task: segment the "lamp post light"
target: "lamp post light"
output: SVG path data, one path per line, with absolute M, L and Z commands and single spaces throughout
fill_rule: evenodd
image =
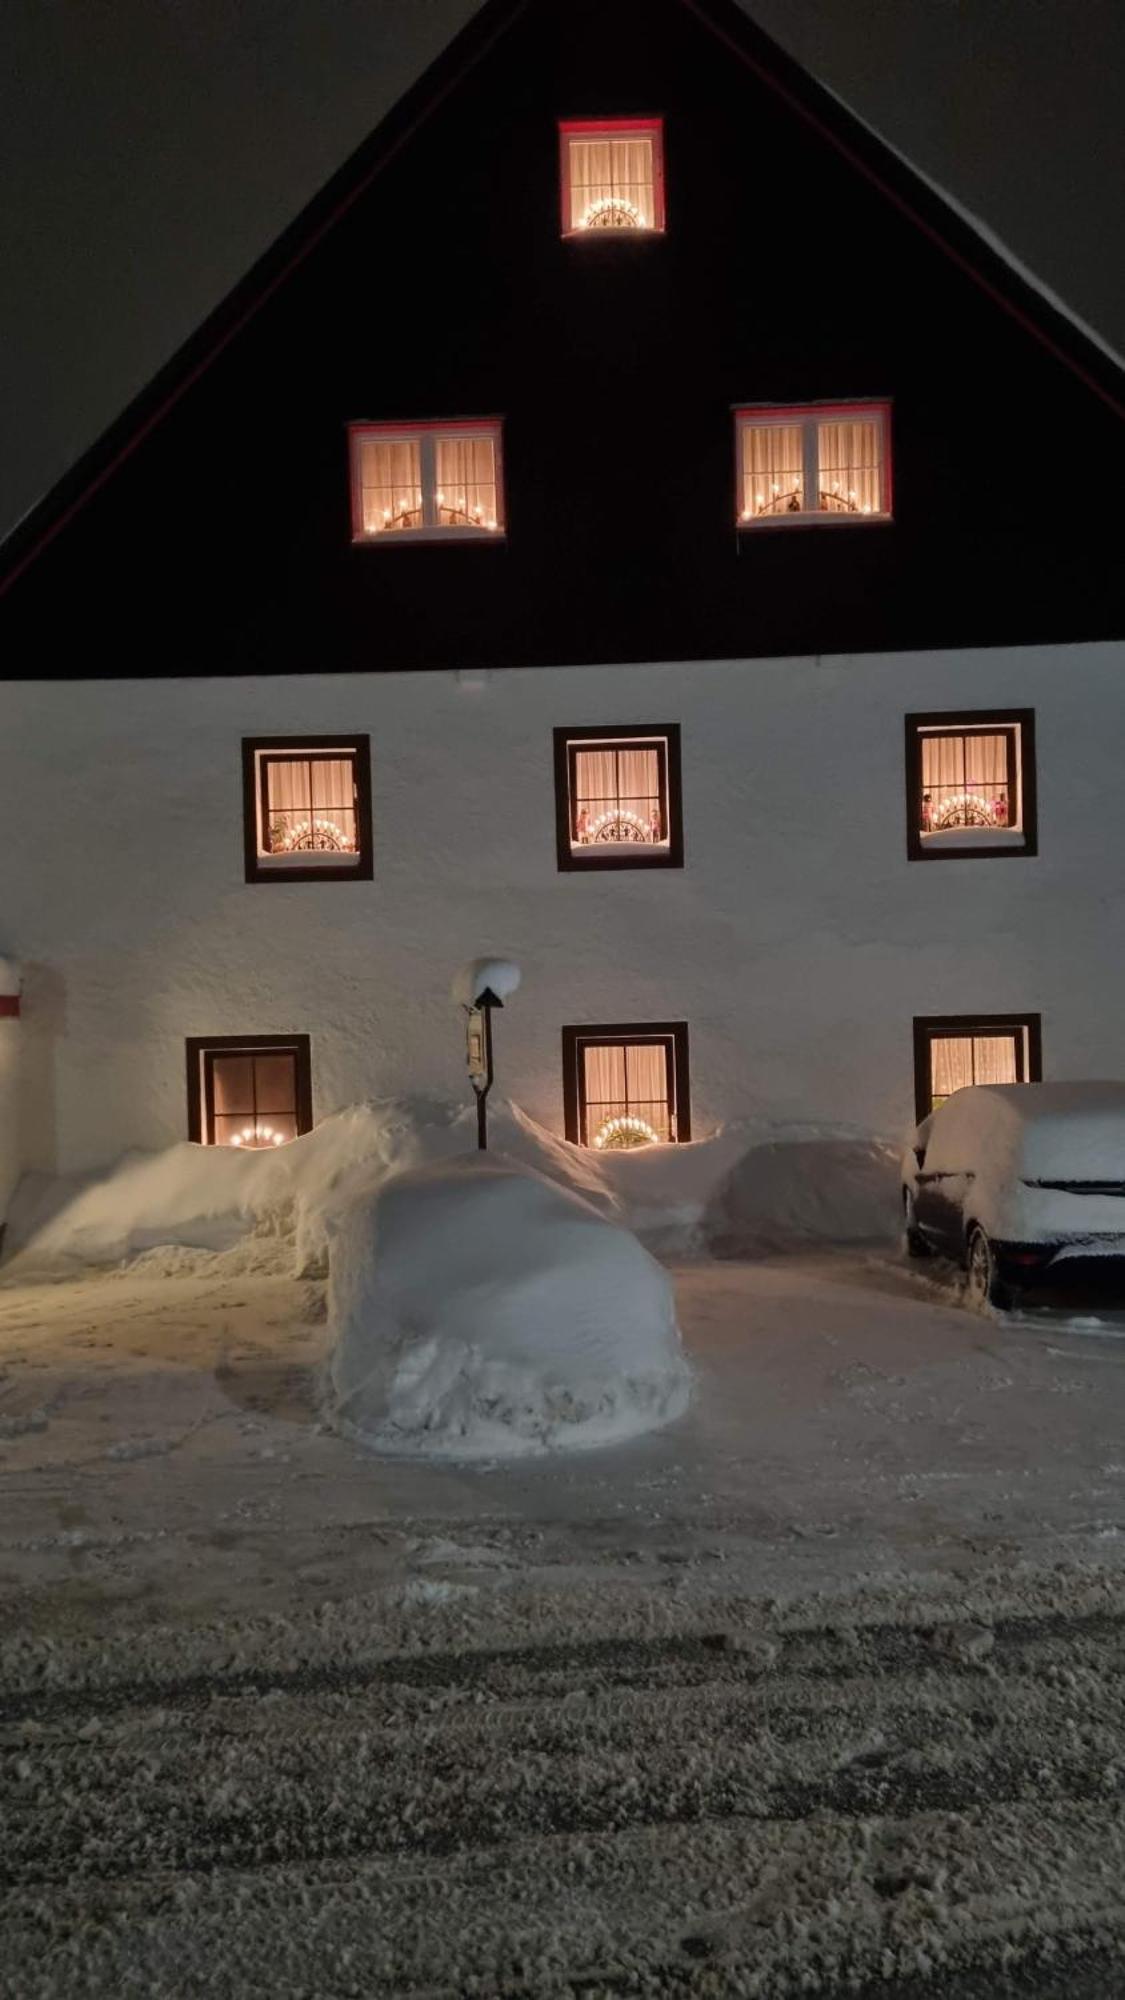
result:
M 503 1007 L 505 994 L 510 996 L 520 984 L 520 968 L 510 961 L 495 959 L 478 959 L 461 968 L 453 982 L 453 996 L 463 1007 L 466 1017 L 466 1056 L 470 1081 L 476 1097 L 478 1150 L 487 1150 L 487 1098 L 494 1079 L 492 1020 L 493 1009 Z

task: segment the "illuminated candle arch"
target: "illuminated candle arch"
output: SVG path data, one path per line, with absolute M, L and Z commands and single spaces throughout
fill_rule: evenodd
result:
M 277 850 L 289 852 L 306 851 L 325 851 L 354 852 L 355 842 L 336 822 L 325 818 L 315 817 L 296 822 L 293 826 L 282 831 L 277 842 Z
M 586 209 L 582 218 L 582 228 L 622 227 L 639 228 L 644 226 L 640 210 L 632 203 L 622 197 L 610 196 L 592 202 Z
M 647 1121 L 634 1114 L 619 1114 L 605 1120 L 594 1135 L 593 1144 L 597 1150 L 617 1150 L 661 1143 L 659 1134 Z

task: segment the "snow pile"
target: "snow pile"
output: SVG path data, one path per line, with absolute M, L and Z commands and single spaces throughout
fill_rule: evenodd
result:
M 662 1269 L 631 1234 L 600 1217 L 589 1204 L 545 1179 L 495 1157 L 472 1155 L 396 1177 L 353 1203 L 331 1225 L 329 1324 L 336 1343 L 330 1369 L 334 1419 L 382 1450 L 456 1457 L 501 1455 L 605 1445 L 659 1426 L 682 1414 L 689 1399 L 690 1376 L 681 1351 L 670 1282 Z
M 899 1173 L 896 1152 L 888 1145 L 872 1139 L 814 1133 L 798 1138 L 769 1138 L 743 1151 L 710 1202 L 704 1224 L 707 1247 L 716 1256 L 752 1256 L 792 1250 L 814 1244 L 876 1242 L 895 1239 L 899 1226 Z
M 330 1219 L 357 1193 L 374 1193 L 389 1176 L 475 1150 L 476 1106 L 414 1099 L 361 1103 L 338 1113 L 286 1146 L 258 1151 L 180 1143 L 154 1154 L 136 1152 L 84 1179 L 25 1178 L 11 1204 L 4 1250 L 39 1264 L 112 1264 L 144 1254 L 151 1276 L 198 1270 L 201 1257 L 224 1254 L 230 1271 L 314 1272 L 324 1267 Z M 499 1103 L 489 1123 L 495 1150 L 584 1199 L 603 1216 L 630 1228 L 659 1256 L 750 1255 L 816 1243 L 888 1238 L 898 1226 L 898 1190 L 891 1151 L 842 1127 L 748 1121 L 691 1144 L 593 1152 L 553 1136 L 515 1105 Z

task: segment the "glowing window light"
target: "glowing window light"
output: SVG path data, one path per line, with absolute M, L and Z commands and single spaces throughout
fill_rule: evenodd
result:
M 600 1150 L 620 1150 L 661 1143 L 660 1135 L 647 1121 L 633 1114 L 618 1114 L 605 1120 L 594 1135 L 593 1146 Z
M 272 1126 L 260 1124 L 249 1124 L 231 1136 L 230 1143 L 232 1147 L 247 1149 L 260 1149 L 280 1146 L 286 1143 L 284 1135 L 274 1130 Z

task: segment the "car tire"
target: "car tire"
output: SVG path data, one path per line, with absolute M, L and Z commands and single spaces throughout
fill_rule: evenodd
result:
M 929 1244 L 917 1226 L 914 1198 L 908 1190 L 904 1190 L 903 1198 L 904 1218 L 904 1246 L 906 1257 L 914 1259 L 928 1258 L 932 1254 Z
M 1017 1302 L 1016 1290 L 1000 1277 L 993 1247 L 984 1230 L 977 1225 L 973 1225 L 969 1232 L 966 1249 L 967 1289 L 969 1304 L 980 1307 L 986 1304 L 1000 1310 L 1011 1310 Z

